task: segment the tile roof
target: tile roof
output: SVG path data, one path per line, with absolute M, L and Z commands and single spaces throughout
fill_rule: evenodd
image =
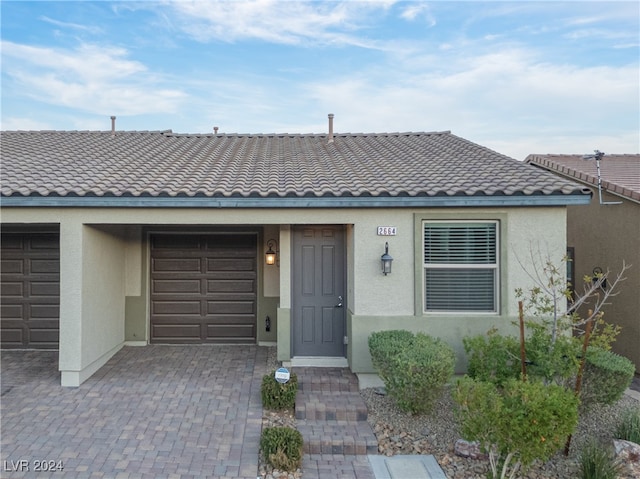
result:
M 447 132 L 362 134 L 334 134 L 334 142 L 328 142 L 326 134 L 176 134 L 170 131 L 97 132 L 83 131 L 7 131 L 0 133 L 2 197 L 46 196 L 173 197 L 312 197 L 458 196 L 489 195 L 501 196 L 522 195 L 584 195 L 589 193 L 579 184 L 498 153 Z
M 605 154 L 600 162 L 601 185 L 604 190 L 640 202 L 640 154 Z M 595 160 L 584 160 L 582 155 L 570 155 L 550 154 L 542 155 L 534 154 L 528 156 L 524 162 L 539 166 L 547 170 L 553 171 L 575 180 L 597 187 L 598 183 L 597 165 Z

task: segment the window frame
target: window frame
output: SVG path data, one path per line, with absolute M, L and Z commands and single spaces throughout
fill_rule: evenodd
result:
M 502 227 L 501 220 L 494 218 L 475 218 L 471 216 L 463 219 L 439 218 L 441 217 L 420 218 L 417 223 L 420 228 L 419 260 L 421 299 L 421 314 L 430 316 L 439 315 L 471 315 L 496 316 L 501 314 L 501 289 L 504 283 L 501 276 L 502 260 L 502 241 L 501 237 Z M 493 271 L 493 294 L 494 310 L 427 310 L 427 285 L 426 272 L 429 267 L 425 260 L 425 238 L 426 228 L 429 223 L 434 224 L 468 225 L 473 224 L 491 224 L 495 226 L 495 263 L 467 263 L 437 264 L 431 269 L 481 269 L 485 270 L 489 269 Z

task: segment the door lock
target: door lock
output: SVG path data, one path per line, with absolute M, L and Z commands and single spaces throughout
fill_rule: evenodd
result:
M 338 296 L 338 303 L 334 306 L 337 307 L 342 307 L 343 305 L 343 298 L 342 296 Z

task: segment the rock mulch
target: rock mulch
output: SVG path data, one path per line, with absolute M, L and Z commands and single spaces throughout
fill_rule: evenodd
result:
M 287 427 L 296 428 L 296 421 L 294 413 L 292 410 L 277 411 L 264 410 L 263 414 L 262 423 L 263 429 L 267 427 Z M 300 479 L 302 476 L 302 471 L 299 469 L 294 472 L 281 471 L 273 468 L 260 453 L 259 462 L 259 477 L 266 479 Z
M 378 389 L 365 389 L 360 392 L 368 406 L 369 419 L 378 439 L 380 453 L 388 456 L 399 454 L 433 454 L 449 479 L 484 479 L 489 469 L 488 460 L 457 456 L 454 451 L 455 442 L 461 438 L 457 420 L 454 415 L 455 405 L 448 388 L 435 405 L 433 414 L 427 415 L 413 416 L 398 409 L 393 399 L 380 393 Z M 561 452 L 545 463 L 537 463 L 520 479 L 564 479 L 574 477 L 579 477 L 578 454 L 582 444 L 589 437 L 612 443 L 613 433 L 622 412 L 628 408 L 640 406 L 638 401 L 625 395 L 619 402 L 611 406 L 596 406 L 581 414 L 578 428 L 573 437 L 570 453 L 566 458 Z M 618 479 L 631 479 L 638 476 L 624 475 Z
M 454 452 L 455 442 L 461 438 L 457 420 L 454 415 L 455 405 L 448 389 L 437 402 L 431 415 L 413 416 L 398 409 L 392 398 L 381 394 L 377 387 L 360 391 L 368 409 L 368 420 L 377 437 L 379 453 L 388 456 L 403 454 L 433 454 L 449 479 L 485 479 L 490 467 L 486 458 L 461 457 Z M 524 475 L 518 476 L 518 479 L 565 479 L 579 476 L 578 454 L 585 441 L 590 437 L 611 445 L 618 419 L 626 409 L 640 406 L 640 402 L 626 395 L 613 406 L 595 406 L 581 413 L 577 431 L 573 436 L 571 450 L 567 458 L 561 452 L 545 463 L 537 463 Z M 263 414 L 263 427 L 285 426 L 295 428 L 296 422 L 294 411 L 271 411 L 265 410 Z M 301 470 L 286 472 L 274 470 L 261 455 L 259 461 L 259 476 L 263 479 L 301 479 L 303 475 Z M 280 367 L 275 348 L 269 348 L 267 372 Z M 618 479 L 638 479 L 637 470 L 628 464 L 621 472 Z
M 640 478 L 640 445 L 624 440 L 614 440 L 614 448 L 618 459 L 621 465 L 621 474 L 625 477 Z

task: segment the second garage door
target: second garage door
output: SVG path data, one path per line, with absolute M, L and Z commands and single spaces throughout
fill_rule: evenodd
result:
M 12 232 L 10 228 L 3 228 L 1 239 L 0 310 L 1 314 L 0 333 L 2 348 L 25 348 L 58 349 L 59 341 L 59 303 L 60 285 L 59 236 L 58 232 Z
M 257 236 L 253 234 L 200 234 L 196 235 L 156 234 L 151 237 L 151 343 L 197 343 L 216 342 L 221 343 L 244 342 L 255 342 L 256 337 L 257 259 Z

